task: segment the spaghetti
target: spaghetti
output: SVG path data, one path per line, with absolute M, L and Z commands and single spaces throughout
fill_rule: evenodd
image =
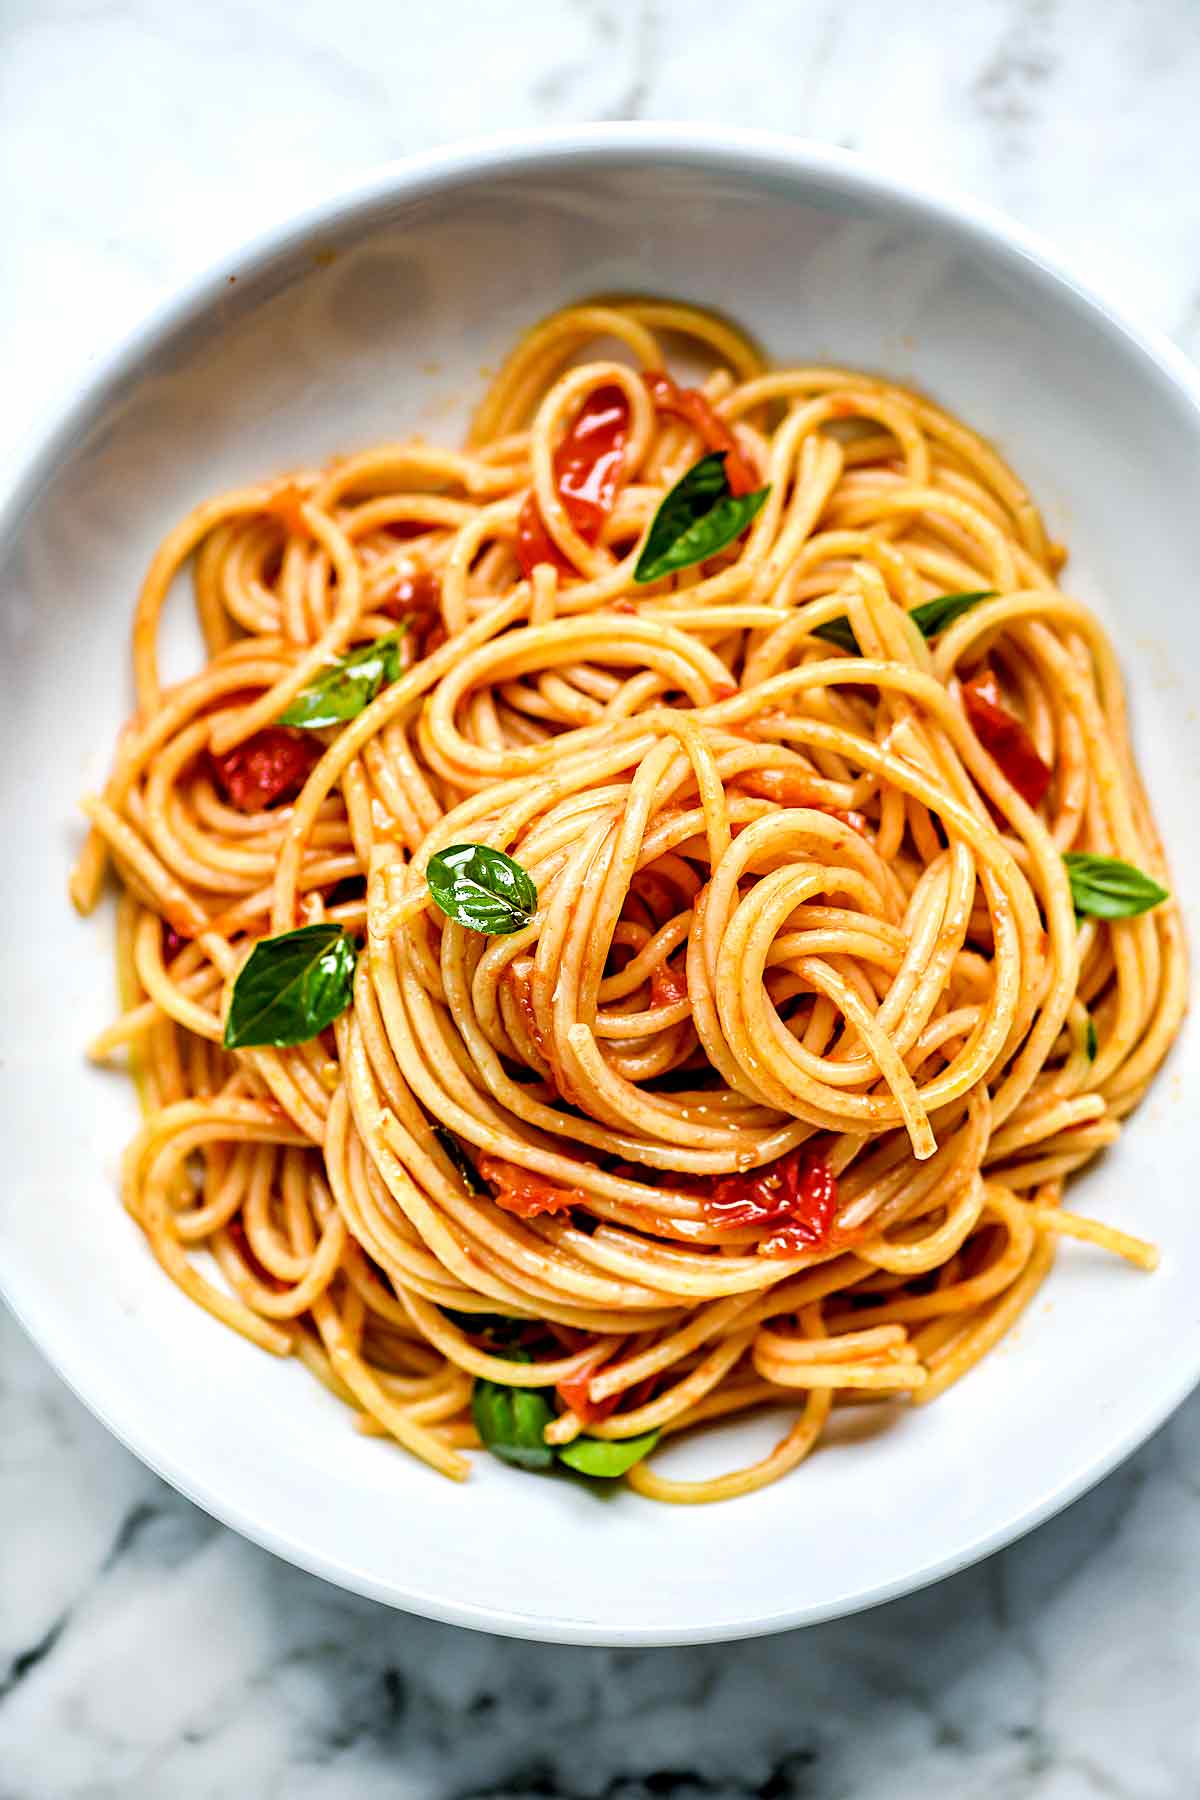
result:
M 452 1478 L 480 1439 L 525 1468 L 560 1461 L 666 1501 L 712 1501 L 764 1486 L 804 1459 L 836 1406 L 875 1398 L 926 1404 L 972 1367 L 1022 1314 L 1067 1234 L 1153 1268 L 1151 1245 L 1061 1209 L 1064 1180 L 1113 1141 L 1168 1049 L 1186 1004 L 1186 948 L 1129 744 L 1117 661 L 1093 615 L 1056 585 L 1063 558 L 1018 479 L 979 437 L 920 395 L 856 370 L 767 367 L 737 330 L 679 304 L 574 306 L 533 329 L 501 369 L 461 452 L 399 442 L 202 503 L 165 538 L 135 607 L 136 698 L 71 886 L 85 912 L 115 867 L 122 1016 L 90 1046 L 95 1059 L 130 1056 L 146 1117 L 123 1162 L 123 1197 L 160 1263 L 189 1297 L 266 1351 L 298 1357 L 371 1434 L 389 1436 Z M 775 1450 L 750 1467 L 686 1483 L 656 1468 L 658 1439 L 781 1399 L 800 1408 Z M 168 588 L 190 560 L 207 663 L 177 686 L 160 681 L 155 636 Z M 664 373 L 668 346 L 707 365 L 694 388 Z

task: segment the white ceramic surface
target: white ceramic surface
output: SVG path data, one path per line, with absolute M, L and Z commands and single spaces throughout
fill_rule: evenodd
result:
M 1165 1263 L 1153 1280 L 1069 1247 L 1051 1284 L 1011 1342 L 934 1408 L 826 1449 L 790 1481 L 726 1508 L 662 1510 L 622 1494 L 604 1503 L 568 1482 L 535 1482 L 485 1461 L 462 1491 L 349 1429 L 342 1411 L 299 1369 L 261 1356 L 188 1304 L 159 1273 L 114 1199 L 115 1162 L 135 1114 L 122 1079 L 84 1067 L 78 1046 L 112 1010 L 107 917 L 80 925 L 62 898 L 75 792 L 102 776 L 107 746 L 127 704 L 125 637 L 130 600 L 153 542 L 191 502 L 224 484 L 411 430 L 452 436 L 489 366 L 531 315 L 593 291 L 652 289 L 714 304 L 742 319 L 777 358 L 856 361 L 922 384 L 994 438 L 1026 477 L 1073 552 L 1069 583 L 1117 632 L 1132 691 L 1137 742 L 1183 896 L 1200 894 L 1196 817 L 1200 734 L 1184 675 L 1200 644 L 1188 596 L 1200 549 L 1195 493 L 1200 401 L 1182 358 L 1124 327 L 1014 231 L 877 175 L 838 153 L 740 134 L 628 126 L 437 154 L 405 166 L 283 229 L 198 285 L 114 360 L 20 477 L 0 531 L 0 830 L 12 848 L 3 889 L 0 1043 L 12 1178 L 0 1202 L 0 1281 L 29 1330 L 82 1397 L 136 1452 L 210 1511 L 287 1557 L 350 1587 L 431 1615 L 521 1635 L 587 1642 L 655 1643 L 742 1635 L 842 1613 L 923 1583 L 995 1547 L 1065 1503 L 1147 1436 L 1200 1374 L 1199 1226 L 1187 1202 L 1199 1146 L 1200 1052 L 1187 1036 L 1121 1144 L 1078 1188 L 1087 1210 L 1159 1238 Z M 682 1467 L 739 1450 L 711 1440 L 674 1454 Z

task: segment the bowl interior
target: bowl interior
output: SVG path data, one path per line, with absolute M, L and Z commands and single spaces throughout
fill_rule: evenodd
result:
M 206 287 L 94 389 L 22 485 L 0 551 L 0 829 L 8 846 L 0 1042 L 10 1173 L 0 1204 L 0 1277 L 18 1313 L 82 1397 L 144 1458 L 220 1517 L 310 1568 L 384 1599 L 471 1625 L 578 1641 L 654 1642 L 734 1635 L 830 1615 L 910 1587 L 1004 1540 L 1078 1491 L 1149 1432 L 1200 1373 L 1200 1312 L 1194 1300 L 1200 1225 L 1186 1188 L 1200 1145 L 1196 1035 L 1187 1033 L 1121 1143 L 1077 1185 L 1077 1204 L 1160 1241 L 1164 1266 L 1150 1279 L 1083 1247 L 1065 1247 L 1050 1283 L 1018 1331 L 961 1385 L 925 1413 L 861 1411 L 786 1482 L 728 1506 L 669 1510 L 565 1480 L 532 1479 L 483 1458 L 463 1490 L 350 1428 L 345 1412 L 298 1367 L 262 1355 L 193 1307 L 162 1276 L 116 1198 L 117 1159 L 136 1119 L 124 1076 L 86 1067 L 80 1045 L 112 1015 L 111 914 L 80 923 L 64 897 L 68 861 L 81 839 L 75 796 L 102 780 L 113 735 L 128 708 L 127 625 L 140 576 L 159 536 L 194 503 L 221 488 L 411 432 L 453 443 L 486 375 L 523 327 L 558 304 L 595 293 L 652 291 L 715 306 L 747 325 L 776 359 L 862 365 L 919 385 L 992 438 L 1024 477 L 1071 556 L 1066 586 L 1097 609 L 1115 636 L 1131 690 L 1136 743 L 1182 895 L 1200 896 L 1200 729 L 1187 675 L 1200 656 L 1200 627 L 1189 597 L 1200 548 L 1195 489 L 1200 413 L 1170 371 L 1025 250 L 831 158 L 760 146 L 690 148 L 666 135 L 456 160 L 450 156 L 289 231 Z M 732 1465 L 781 1429 L 775 1418 L 672 1452 L 681 1469 Z

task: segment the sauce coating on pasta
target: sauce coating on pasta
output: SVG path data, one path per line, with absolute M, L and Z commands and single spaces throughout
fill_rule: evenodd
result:
M 1070 1210 L 1068 1177 L 1116 1139 L 1170 1046 L 1186 1002 L 1186 955 L 1162 853 L 1131 762 L 1116 657 L 1093 616 L 1059 584 L 1062 561 L 1023 485 L 989 444 L 934 401 L 870 373 L 772 365 L 716 314 L 641 301 L 567 309 L 529 331 L 483 399 L 465 448 L 393 443 L 210 500 L 153 561 L 133 621 L 137 714 L 121 735 L 71 887 L 86 912 L 114 872 L 122 1014 L 90 1048 L 98 1060 L 131 1054 L 146 1120 L 124 1163 L 124 1199 L 165 1271 L 192 1300 L 266 1352 L 296 1356 L 350 1406 L 356 1423 L 460 1480 L 480 1443 L 517 1470 L 573 1469 L 669 1502 L 729 1499 L 789 1473 L 818 1445 L 832 1409 L 864 1397 L 924 1405 L 969 1371 L 1026 1309 L 1066 1234 L 1153 1268 L 1154 1247 Z M 710 1476 L 681 1481 L 660 1449 L 677 1432 L 785 1399 L 794 1421 L 771 1453 L 740 1469 L 715 1428 Z M 164 687 L 156 658 L 159 612 L 188 558 L 207 660 L 182 682 Z

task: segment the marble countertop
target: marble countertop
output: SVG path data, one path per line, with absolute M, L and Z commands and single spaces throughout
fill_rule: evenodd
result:
M 251 1547 L 165 1488 L 85 1413 L 6 1318 L 0 1318 L 0 1800 L 283 1800 L 493 1796 L 808 1796 L 840 1800 L 1178 1800 L 1200 1794 L 1200 1397 L 1100 1488 L 1023 1542 L 939 1587 L 852 1620 L 746 1645 L 645 1652 L 568 1650 L 501 1641 L 415 1620 L 341 1593 Z M 626 117 L 694 118 L 798 131 L 974 191 L 1048 236 L 1078 269 L 1200 353 L 1200 11 L 1181 0 L 966 0 L 933 9 L 915 0 L 741 0 L 736 11 L 673 0 L 446 0 L 437 11 L 389 0 L 333 8 L 314 0 L 7 0 L 0 9 L 0 186 L 5 194 L 6 278 L 0 285 L 0 453 L 12 449 L 97 355 L 173 285 L 270 220 L 380 160 L 486 128 Z

